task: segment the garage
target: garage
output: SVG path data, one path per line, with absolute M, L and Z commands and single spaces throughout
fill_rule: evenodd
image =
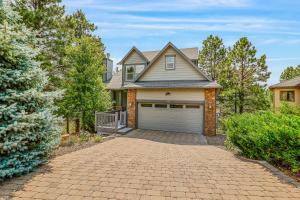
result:
M 203 133 L 203 104 L 197 103 L 178 103 L 174 102 L 172 103 L 166 102 L 160 101 L 162 102 L 138 102 L 138 128 L 143 129 L 157 130 L 168 131 L 182 132 L 191 133 Z

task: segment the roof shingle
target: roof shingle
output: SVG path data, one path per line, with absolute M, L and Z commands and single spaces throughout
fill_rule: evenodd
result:
M 270 86 L 271 90 L 273 88 L 278 88 L 291 87 L 295 87 L 300 86 L 300 76 L 298 76 L 290 80 L 283 81 L 277 84 L 272 85 Z
M 179 50 L 189 58 L 189 59 L 193 60 L 197 60 L 198 58 L 198 49 L 197 47 L 194 47 L 190 48 L 180 48 Z M 142 54 L 150 61 L 161 51 L 159 50 L 155 51 L 143 51 Z

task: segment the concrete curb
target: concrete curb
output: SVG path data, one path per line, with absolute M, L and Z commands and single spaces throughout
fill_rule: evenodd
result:
M 280 180 L 280 181 L 294 186 L 298 188 L 300 188 L 300 183 L 295 180 L 292 178 L 286 175 L 278 169 L 270 164 L 266 161 L 260 160 L 254 160 L 250 159 L 240 156 L 236 155 L 237 158 L 243 161 L 255 163 L 260 165 L 264 167 Z

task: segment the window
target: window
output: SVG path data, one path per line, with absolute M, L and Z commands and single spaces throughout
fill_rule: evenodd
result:
M 143 103 L 142 102 L 141 107 L 152 107 L 152 104 L 148 103 Z
M 126 74 L 125 78 L 126 76 L 125 80 L 128 81 L 133 81 L 139 73 L 141 73 L 145 66 L 144 64 L 139 64 L 135 65 L 126 65 Z
M 134 76 L 135 70 L 134 65 L 127 65 L 126 68 L 126 81 L 133 81 L 134 80 Z
M 189 109 L 199 109 L 200 107 L 200 105 L 194 104 L 196 105 L 191 104 L 190 105 L 186 105 L 186 108 Z
M 175 69 L 175 55 L 166 55 L 165 60 L 165 65 L 166 63 L 165 68 L 167 70 L 171 70 Z
M 183 105 L 175 104 L 170 104 L 170 108 L 183 108 Z
M 294 102 L 295 100 L 295 92 L 293 91 L 280 91 L 280 100 L 283 101 L 287 101 Z
M 155 104 L 155 108 L 167 108 L 167 104 Z

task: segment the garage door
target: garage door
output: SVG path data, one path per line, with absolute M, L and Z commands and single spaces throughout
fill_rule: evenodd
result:
M 160 130 L 167 131 L 185 132 L 196 133 L 203 133 L 203 105 L 199 104 L 181 104 L 159 103 L 153 103 L 138 103 L 138 127 L 142 129 Z

